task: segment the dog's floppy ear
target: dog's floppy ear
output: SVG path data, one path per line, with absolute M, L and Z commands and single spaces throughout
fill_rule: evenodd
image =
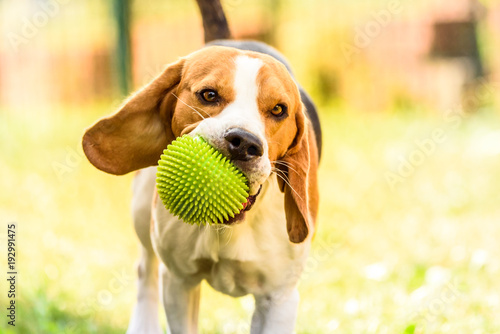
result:
M 130 97 L 116 113 L 97 122 L 85 132 L 82 142 L 84 152 L 91 163 L 99 169 L 108 173 L 119 175 L 125 174 L 131 171 L 149 166 L 156 165 L 162 152 L 174 138 L 171 128 L 171 122 L 175 101 L 168 93 L 175 89 L 180 82 L 184 63 L 184 58 L 166 67 L 165 71 L 143 88 Z
M 284 202 L 289 240 L 294 243 L 301 243 L 307 238 L 308 234 L 314 232 L 315 221 L 318 208 L 318 196 L 317 178 L 318 156 L 315 137 L 309 122 L 306 118 L 303 112 L 297 114 L 296 118 L 297 126 L 297 134 L 294 142 L 282 160 L 285 163 L 279 167 L 281 174 L 287 182 L 278 177 L 281 191 L 284 192 Z

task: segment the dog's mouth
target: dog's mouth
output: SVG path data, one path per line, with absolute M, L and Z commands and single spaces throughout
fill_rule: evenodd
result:
M 259 188 L 258 192 L 254 195 L 250 195 L 245 203 L 243 203 L 243 207 L 237 215 L 236 213 L 234 217 L 229 217 L 228 219 L 224 219 L 223 224 L 227 225 L 231 225 L 243 220 L 245 217 L 246 212 L 250 210 L 253 206 L 256 201 L 256 199 L 260 193 L 260 192 L 262 188 L 262 184 Z

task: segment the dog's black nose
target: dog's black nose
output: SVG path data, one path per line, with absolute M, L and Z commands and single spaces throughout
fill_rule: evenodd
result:
M 237 160 L 248 161 L 254 158 L 259 157 L 263 155 L 263 146 L 261 140 L 256 136 L 251 133 L 240 128 L 232 128 L 225 133 L 224 137 L 228 143 L 229 152 L 231 160 Z

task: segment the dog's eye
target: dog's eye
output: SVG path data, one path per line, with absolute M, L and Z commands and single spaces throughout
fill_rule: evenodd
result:
M 206 90 L 202 90 L 199 94 L 204 101 L 210 103 L 217 102 L 219 97 L 218 93 L 214 90 L 210 89 L 204 89 Z
M 281 104 L 278 104 L 274 106 L 274 107 L 271 111 L 271 112 L 275 117 L 279 117 L 283 116 L 286 112 L 287 111 L 287 107 Z

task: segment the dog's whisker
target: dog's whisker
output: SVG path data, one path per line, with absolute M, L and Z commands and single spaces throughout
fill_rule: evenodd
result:
M 231 239 L 233 235 L 233 230 L 230 226 L 226 226 L 224 230 L 224 234 L 227 230 L 229 234 L 227 238 L 226 243 L 225 245 L 227 246 L 231 240 Z
M 210 118 L 211 116 L 209 113 L 202 108 L 194 106 L 192 106 L 198 110 L 203 111 L 201 112 L 205 113 L 207 118 Z
M 294 167 L 293 169 L 293 164 L 289 163 L 290 162 L 281 161 L 277 160 L 279 161 L 273 161 L 271 162 L 277 164 L 282 165 L 293 171 L 297 174 L 299 174 L 297 170 Z
M 211 226 L 210 224 L 210 233 L 214 232 L 216 237 L 217 241 L 215 244 L 215 245 L 218 249 L 217 252 L 220 248 L 220 242 L 219 229 L 217 225 L 212 224 Z
M 211 227 L 216 234 L 217 242 L 217 247 L 220 247 L 221 238 L 221 234 L 222 235 L 226 234 L 226 232 L 230 234 L 229 235 L 226 239 L 226 241 L 225 245 L 227 245 L 231 239 L 232 237 L 232 230 L 231 226 L 227 226 L 223 224 L 215 224 L 211 225 Z
M 273 166 L 271 170 L 277 173 L 284 178 L 286 178 L 287 181 L 290 181 L 289 178 L 288 174 L 282 170 L 278 168 L 274 167 Z
M 203 112 L 204 113 L 205 113 L 207 118 L 210 118 L 211 117 L 209 113 L 202 108 L 194 106 L 189 106 Z
M 277 161 L 272 162 L 275 163 L 275 164 L 287 167 L 287 168 L 292 170 L 296 172 L 297 174 L 297 170 L 296 170 L 294 165 L 291 163 L 279 160 Z
M 273 170 L 272 172 L 276 174 L 277 176 L 278 177 L 282 179 L 290 188 L 301 200 L 303 200 L 301 196 L 298 193 L 293 187 L 290 183 L 290 182 L 286 180 L 287 179 L 276 171 L 283 172 L 279 170 L 275 171 Z
M 275 160 L 270 162 L 280 164 L 287 166 L 293 166 L 293 164 L 289 162 L 282 160 Z
M 290 183 L 286 175 L 284 175 L 282 171 L 278 170 L 273 170 L 272 173 L 273 173 L 278 177 L 284 181 L 288 186 L 293 189 L 293 188 Z
M 300 195 L 286 179 L 285 181 L 285 178 L 277 173 L 275 173 L 278 177 L 282 179 L 290 188 L 299 198 L 301 200 L 303 200 L 301 196 Z
M 205 118 L 201 113 L 192 106 L 188 104 L 181 99 L 174 93 L 171 94 L 182 103 L 191 109 L 196 113 L 204 120 Z M 204 112 L 206 113 L 205 110 Z

